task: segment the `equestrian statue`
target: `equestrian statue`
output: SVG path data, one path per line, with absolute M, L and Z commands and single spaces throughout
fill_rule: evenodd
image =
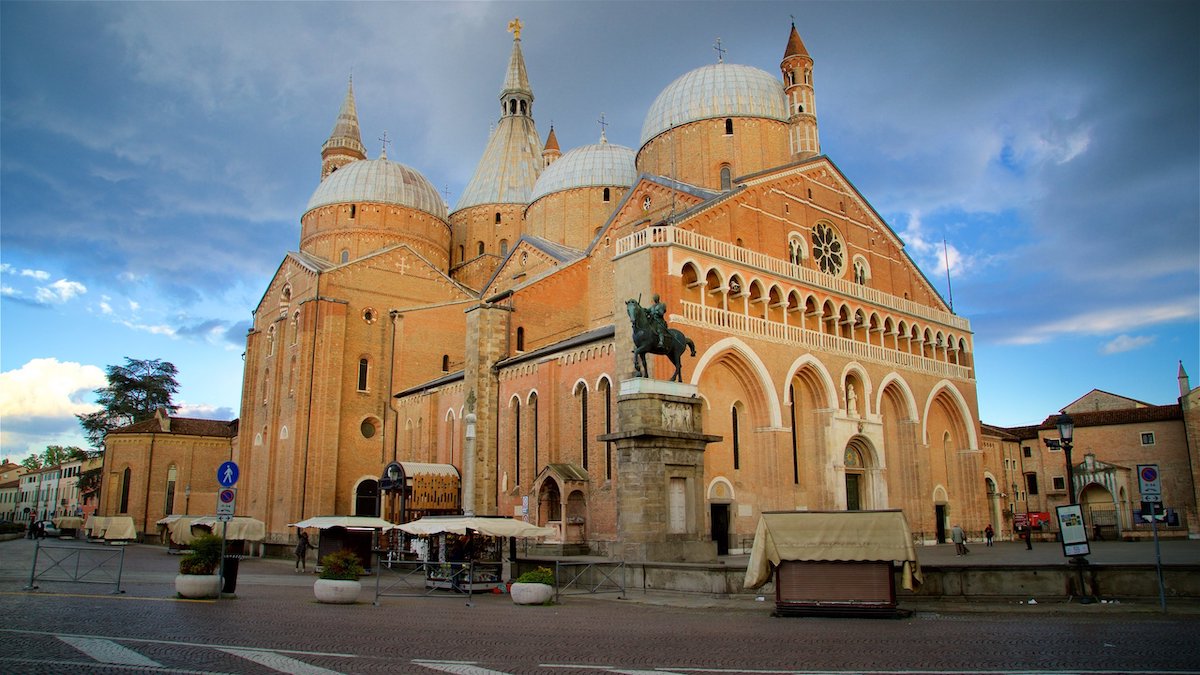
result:
M 646 354 L 657 354 L 667 356 L 675 368 L 671 381 L 682 382 L 681 365 L 682 355 L 686 349 L 690 349 L 690 356 L 696 357 L 695 344 L 679 330 L 668 328 L 665 321 L 666 307 L 661 301 L 659 295 L 655 294 L 650 308 L 642 307 L 639 300 L 629 299 L 625 303 L 632 327 L 635 377 L 646 377 L 648 371 Z

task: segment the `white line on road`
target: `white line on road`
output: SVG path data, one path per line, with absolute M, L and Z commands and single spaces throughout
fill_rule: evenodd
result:
M 488 669 L 477 666 L 470 662 L 413 660 L 412 663 L 425 668 L 442 672 L 453 673 L 457 675 L 509 675 L 508 673 Z
M 139 653 L 107 639 L 100 639 L 59 635 L 58 639 L 76 649 L 94 660 L 102 663 L 159 668 L 163 666 Z
M 220 648 L 220 651 L 249 660 L 277 671 L 297 675 L 341 675 L 339 672 L 323 668 L 271 651 L 225 648 Z

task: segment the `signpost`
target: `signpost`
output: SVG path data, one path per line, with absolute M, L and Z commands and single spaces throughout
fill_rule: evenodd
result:
M 1137 471 L 1142 504 L 1142 517 L 1151 523 L 1155 546 L 1156 558 L 1156 565 L 1160 594 L 1160 606 L 1164 614 L 1166 610 L 1165 599 L 1165 590 L 1162 572 L 1160 547 L 1157 526 L 1159 514 L 1163 512 L 1160 476 L 1157 464 L 1138 464 Z
M 217 479 L 222 488 L 218 494 L 217 515 L 222 524 L 221 560 L 218 569 L 219 585 L 222 592 L 224 591 L 225 582 L 224 578 L 225 556 L 228 522 L 232 519 L 235 512 L 236 490 L 233 486 L 239 478 L 239 472 L 238 465 L 232 461 L 225 461 L 217 468 Z

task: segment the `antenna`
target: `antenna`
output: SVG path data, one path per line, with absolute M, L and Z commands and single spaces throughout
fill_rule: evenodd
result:
M 953 313 L 953 298 L 951 282 L 950 267 L 948 256 L 948 248 L 945 237 L 943 237 L 944 258 L 945 262 L 946 270 L 948 293 L 949 305 L 951 313 Z

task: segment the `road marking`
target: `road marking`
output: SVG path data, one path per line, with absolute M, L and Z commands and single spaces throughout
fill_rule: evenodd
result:
M 277 671 L 299 675 L 341 675 L 339 672 L 319 667 L 275 652 L 269 651 L 228 648 L 219 648 L 220 651 L 249 660 Z
M 433 670 L 461 675 L 510 675 L 502 671 L 497 671 L 484 668 L 474 665 L 474 662 L 413 660 L 412 663 L 419 666 Z
M 126 665 L 159 668 L 163 666 L 139 653 L 110 640 L 93 638 L 66 636 L 61 635 L 57 638 L 96 661 L 108 664 Z

